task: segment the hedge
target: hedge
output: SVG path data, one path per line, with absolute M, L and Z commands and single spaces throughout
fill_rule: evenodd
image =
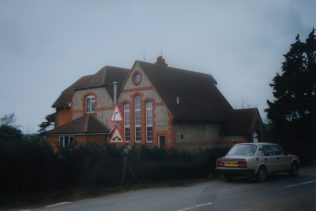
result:
M 115 186 L 120 184 L 123 166 L 123 147 L 112 145 L 99 144 L 94 142 L 79 146 L 72 150 L 68 150 L 55 154 L 49 145 L 45 142 L 38 139 L 29 141 L 23 140 L 12 140 L 8 141 L 0 140 L 0 164 L 1 168 L 0 192 L 29 192 L 87 186 L 92 185 Z M 142 183 L 175 179 L 181 179 L 204 178 L 210 174 L 214 173 L 215 163 L 215 159 L 223 155 L 227 152 L 227 148 L 215 148 L 202 150 L 191 152 L 155 148 L 142 146 L 132 148 L 126 156 L 127 165 L 124 183 Z

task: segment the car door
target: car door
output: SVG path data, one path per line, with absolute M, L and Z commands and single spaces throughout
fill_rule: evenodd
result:
M 272 150 L 276 157 L 276 160 L 277 158 L 275 169 L 276 167 L 276 171 L 285 171 L 289 170 L 290 158 L 290 157 L 286 155 L 284 151 L 279 145 L 275 144 L 276 145 L 271 145 Z
M 264 162 L 267 168 L 268 172 L 273 172 L 277 171 L 277 159 L 273 152 L 272 147 L 271 149 L 271 145 L 263 145 L 262 148 L 263 153 L 264 157 Z

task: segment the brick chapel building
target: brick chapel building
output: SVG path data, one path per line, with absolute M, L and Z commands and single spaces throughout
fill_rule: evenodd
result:
M 131 145 L 140 144 L 158 147 L 163 147 L 183 149 L 193 149 L 231 144 L 239 142 L 253 142 L 262 141 L 264 134 L 264 127 L 259 113 L 256 108 L 242 109 L 234 109 L 217 88 L 215 79 L 211 75 L 177 68 L 169 67 L 160 55 L 155 64 L 141 61 L 136 61 L 131 69 L 106 66 L 93 75 L 84 76 L 63 91 L 53 105 L 56 110 L 56 120 L 54 129 L 46 133 L 48 142 L 56 149 L 72 147 L 74 143 L 85 143 L 93 140 L 102 143 L 109 142 L 109 137 L 114 127 L 114 123 L 110 121 L 114 106 L 113 82 L 117 82 L 117 103 L 121 113 L 123 121 L 117 125 L 123 139 L 117 144 L 126 143 Z

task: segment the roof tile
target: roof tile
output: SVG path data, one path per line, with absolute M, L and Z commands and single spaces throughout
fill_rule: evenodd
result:
M 104 124 L 91 114 L 87 114 L 74 120 L 61 126 L 49 131 L 47 131 L 47 134 L 86 134 L 97 133 L 108 134 L 109 130 Z
M 227 118 L 227 120 L 223 128 L 223 134 L 228 135 L 250 135 L 254 132 L 256 125 L 258 122 L 262 123 L 261 118 L 257 109 L 255 108 L 250 108 L 246 109 L 235 109 L 228 113 Z
M 138 61 L 144 72 L 156 89 L 174 116 L 175 120 L 196 121 L 221 122 L 225 121 L 226 113 L 233 109 L 218 89 L 216 85 L 217 84 L 215 80 L 211 75 L 192 71 L 169 67 L 165 65 L 155 64 Z
M 113 99 L 113 88 L 112 84 L 113 80 L 118 82 L 118 93 L 120 92 L 121 88 L 122 85 L 125 79 L 128 74 L 129 70 L 124 68 L 115 67 L 109 66 L 105 66 L 95 74 L 94 75 L 90 75 L 84 76 L 78 80 L 73 84 L 63 91 L 62 93 L 52 106 L 52 107 L 57 108 L 68 107 L 76 90 L 96 88 L 101 87 L 105 87 L 107 90 L 112 99 Z

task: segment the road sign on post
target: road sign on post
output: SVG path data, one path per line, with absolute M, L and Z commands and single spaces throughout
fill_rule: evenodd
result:
M 118 107 L 119 106 L 115 106 L 111 119 L 111 122 L 122 122 L 123 120 L 121 113 Z
M 116 143 L 123 142 L 123 139 L 120 133 L 118 128 L 116 127 L 115 127 L 110 138 L 110 143 Z

